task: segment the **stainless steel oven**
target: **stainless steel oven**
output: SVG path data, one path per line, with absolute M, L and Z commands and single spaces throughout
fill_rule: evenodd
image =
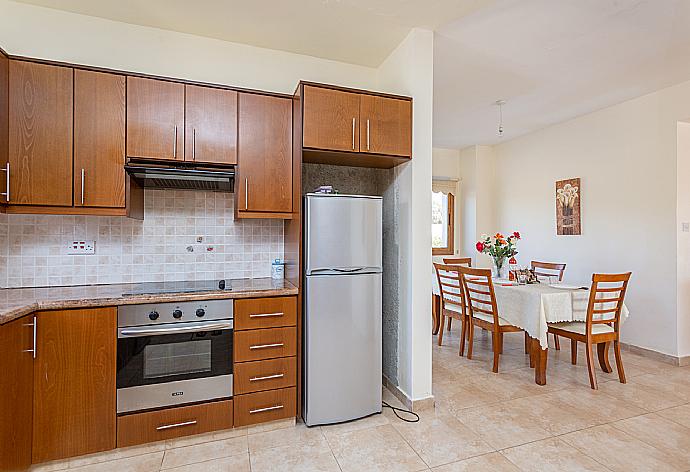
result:
M 211 300 L 196 302 L 168 303 L 123 306 L 118 308 L 117 379 L 117 413 L 123 413 L 231 397 L 233 385 L 233 300 Z

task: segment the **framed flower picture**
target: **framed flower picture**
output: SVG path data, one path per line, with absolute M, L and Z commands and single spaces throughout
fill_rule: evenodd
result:
M 556 182 L 556 193 L 555 198 L 557 235 L 581 235 L 581 214 L 580 210 L 581 190 L 580 178 L 561 180 Z

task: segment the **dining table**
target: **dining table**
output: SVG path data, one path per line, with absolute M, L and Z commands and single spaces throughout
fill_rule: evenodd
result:
M 546 372 L 548 353 L 548 323 L 586 321 L 590 292 L 589 284 L 555 284 L 543 283 L 521 284 L 504 279 L 492 279 L 499 317 L 524 330 L 529 337 L 530 365 L 535 368 L 535 382 L 540 385 L 546 385 Z M 432 304 L 433 334 L 438 334 L 441 322 L 441 299 L 437 280 L 434 278 L 432 285 Z M 598 348 L 598 356 L 601 367 L 607 372 L 611 371 L 608 356 L 610 342 Z M 620 320 L 622 324 L 629 316 L 629 309 L 623 304 Z M 610 304 L 602 304 L 605 308 Z

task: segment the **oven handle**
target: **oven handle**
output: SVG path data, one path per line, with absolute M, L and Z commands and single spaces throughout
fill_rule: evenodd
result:
M 219 322 L 210 322 L 188 323 L 184 326 L 174 325 L 169 324 L 158 327 L 143 327 L 121 328 L 118 331 L 118 338 L 134 337 L 151 336 L 172 334 L 189 333 L 198 332 L 220 330 L 233 328 L 233 321 L 221 321 Z

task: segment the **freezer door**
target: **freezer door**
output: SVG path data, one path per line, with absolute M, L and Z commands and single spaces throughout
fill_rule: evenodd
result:
M 306 280 L 305 357 L 305 390 L 304 421 L 309 426 L 341 422 L 363 417 L 381 411 L 382 374 L 382 274 L 308 276 Z
M 382 197 L 322 196 L 306 196 L 305 247 L 306 275 L 333 272 L 335 268 L 340 272 L 361 270 L 359 272 L 380 272 L 382 265 Z

